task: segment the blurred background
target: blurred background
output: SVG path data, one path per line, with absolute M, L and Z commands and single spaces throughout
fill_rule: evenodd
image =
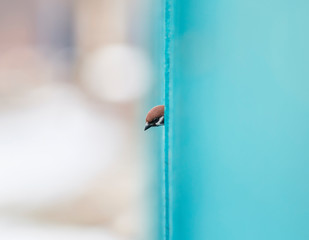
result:
M 153 208 L 149 199 L 153 199 L 150 167 L 151 157 L 145 154 L 147 140 L 143 131 L 145 114 L 152 103 L 148 96 L 154 94 L 152 89 L 154 76 L 152 59 L 149 49 L 150 36 L 149 25 L 150 0 L 0 0 L 0 239 L 18 240 L 23 239 L 91 240 L 150 239 L 151 226 L 149 214 Z

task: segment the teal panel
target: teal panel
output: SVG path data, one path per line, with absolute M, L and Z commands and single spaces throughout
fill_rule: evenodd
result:
M 168 173 L 166 198 L 169 203 L 166 239 L 185 240 L 309 240 L 309 234 L 309 13 L 309 1 L 293 0 L 179 0 L 167 1 L 168 9 L 166 16 L 166 93 L 167 115 L 165 160 Z

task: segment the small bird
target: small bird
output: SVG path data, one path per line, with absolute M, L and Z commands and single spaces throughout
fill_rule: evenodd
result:
M 150 128 L 153 127 L 163 126 L 164 124 L 164 105 L 159 105 L 151 109 L 148 113 L 146 117 L 146 122 L 144 130 L 145 131 Z

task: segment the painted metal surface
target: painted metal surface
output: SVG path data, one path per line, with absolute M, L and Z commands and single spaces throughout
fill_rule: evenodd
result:
M 309 1 L 249 0 L 166 0 L 165 73 L 166 92 L 165 163 L 165 230 L 164 239 L 183 240 L 305 240 L 309 239 L 309 63 Z

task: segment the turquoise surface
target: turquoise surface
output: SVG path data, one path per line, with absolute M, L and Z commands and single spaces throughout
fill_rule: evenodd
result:
M 309 240 L 309 1 L 243 0 L 166 0 L 168 13 L 166 14 L 165 65 L 167 126 L 165 130 L 165 190 L 163 194 L 168 204 L 164 204 L 166 217 L 164 239 L 181 240 Z

